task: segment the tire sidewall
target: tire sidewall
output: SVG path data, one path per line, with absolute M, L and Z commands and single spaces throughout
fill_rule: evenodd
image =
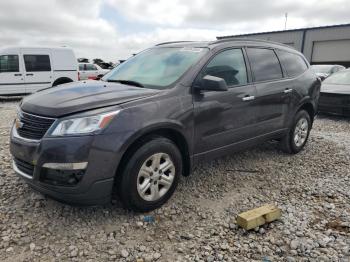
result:
M 300 152 L 304 147 L 308 140 L 310 134 L 311 126 L 311 120 L 309 115 L 306 111 L 302 110 L 295 115 L 294 121 L 290 133 L 290 145 L 293 152 L 296 153 Z M 307 120 L 308 124 L 308 129 L 307 136 L 304 142 L 301 146 L 298 147 L 295 143 L 294 138 L 294 134 L 296 127 L 297 124 L 301 118 L 305 118 Z
M 182 157 L 180 152 L 174 143 L 167 139 L 161 138 L 149 141 L 142 146 L 131 156 L 127 165 L 122 175 L 121 190 L 122 196 L 122 202 L 127 203 L 127 207 L 141 212 L 148 211 L 158 208 L 163 204 L 171 197 L 177 186 L 179 178 L 182 173 Z M 140 196 L 137 190 L 137 182 L 139 170 L 145 161 L 152 155 L 157 153 L 164 153 L 168 154 L 175 166 L 175 175 L 173 183 L 168 191 L 159 199 L 155 201 L 146 201 Z

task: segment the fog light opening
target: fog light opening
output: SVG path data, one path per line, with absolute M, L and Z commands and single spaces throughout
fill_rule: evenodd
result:
M 57 186 L 74 186 L 78 184 L 81 180 L 85 173 L 85 170 L 87 166 L 87 162 L 83 162 L 81 163 L 47 163 L 42 166 L 40 177 L 41 182 Z

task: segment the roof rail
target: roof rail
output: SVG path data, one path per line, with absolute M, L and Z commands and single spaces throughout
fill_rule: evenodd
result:
M 245 41 L 260 42 L 274 44 L 283 46 L 287 47 L 291 47 L 287 45 L 282 43 L 271 41 L 260 39 L 251 38 L 235 37 L 225 37 L 223 38 L 217 38 L 219 39 L 210 43 L 211 44 L 216 44 L 228 42 L 235 41 Z
M 168 42 L 164 42 L 154 45 L 157 46 L 168 44 L 181 43 L 191 42 L 195 42 L 193 41 L 172 41 Z

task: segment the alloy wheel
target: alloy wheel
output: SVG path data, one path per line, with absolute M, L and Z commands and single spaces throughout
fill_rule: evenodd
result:
M 175 175 L 175 166 L 172 160 L 168 154 L 164 153 L 155 153 L 148 158 L 142 165 L 139 171 L 137 179 L 137 189 L 139 196 L 143 199 L 147 201 L 156 201 L 166 194 L 171 187 L 174 181 Z
M 294 132 L 294 142 L 297 147 L 301 147 L 305 142 L 307 138 L 308 134 L 309 126 L 308 120 L 305 118 L 300 118 L 296 125 Z

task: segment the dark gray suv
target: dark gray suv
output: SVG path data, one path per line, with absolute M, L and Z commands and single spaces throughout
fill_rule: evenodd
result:
M 301 53 L 285 45 L 257 40 L 237 39 L 211 42 L 174 42 L 161 44 L 146 50 L 131 58 L 110 72 L 100 81 L 90 81 L 67 84 L 39 92 L 23 99 L 11 133 L 11 151 L 14 171 L 33 188 L 56 199 L 71 203 L 93 205 L 107 203 L 111 198 L 112 192 L 118 193 L 125 207 L 139 211 L 148 211 L 161 206 L 173 193 L 181 175 L 188 176 L 193 166 L 201 160 L 206 160 L 246 148 L 271 139 L 279 140 L 284 151 L 291 153 L 299 152 L 307 141 L 317 108 L 320 86 L 320 82 Z

